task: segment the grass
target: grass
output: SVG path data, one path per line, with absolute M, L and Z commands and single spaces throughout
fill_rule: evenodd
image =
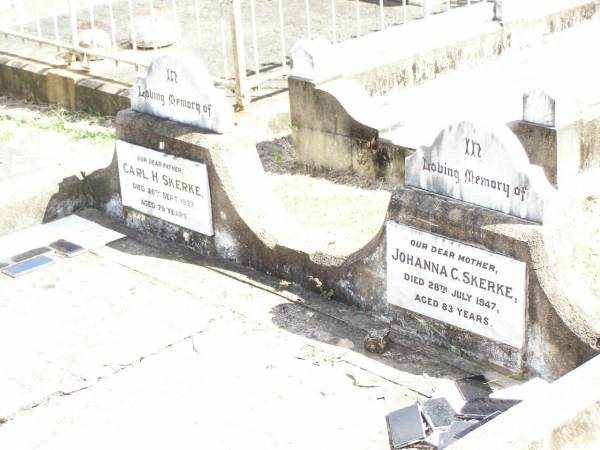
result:
M 0 131 L 0 144 L 2 144 L 9 141 L 14 138 L 14 133 L 10 130 L 4 130 Z
M 371 191 L 335 184 L 325 180 L 299 175 L 280 175 L 270 174 L 271 185 L 294 220 L 305 226 L 318 228 L 319 233 L 325 233 L 342 237 L 352 242 L 365 244 L 381 227 L 386 213 L 389 200 L 389 193 L 382 191 Z
M 57 133 L 65 136 L 72 140 L 83 141 L 92 144 L 105 144 L 114 142 L 115 136 L 115 131 L 109 119 L 84 113 L 67 111 L 59 108 L 48 107 L 44 110 L 25 108 L 0 108 L 0 143 L 8 142 L 24 131 L 31 132 L 39 131 Z
M 595 295 L 596 297 L 600 298 L 600 231 L 595 229 L 595 233 L 583 242 L 577 242 L 575 249 L 577 257 L 576 262 L 577 270 L 583 277 L 586 281 L 586 283 Z

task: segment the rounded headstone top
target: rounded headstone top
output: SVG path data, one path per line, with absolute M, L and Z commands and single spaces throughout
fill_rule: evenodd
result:
M 506 125 L 484 125 L 466 121 L 461 121 L 449 125 L 440 131 L 432 145 L 420 147 L 416 153 L 407 158 L 406 167 L 406 184 L 415 187 L 539 223 L 544 222 L 544 210 L 548 201 L 555 191 L 546 178 L 541 167 L 530 164 L 526 152 L 518 139 Z
M 78 34 L 79 42 L 79 46 L 83 48 L 104 50 L 109 49 L 112 47 L 111 39 L 109 35 L 105 30 L 98 28 L 90 29 L 92 28 L 85 28 L 87 29 L 80 30 Z
M 134 29 L 136 41 L 136 47 L 142 49 L 162 48 L 173 45 L 180 40 L 181 36 L 179 24 L 169 17 L 163 14 L 156 14 L 154 19 L 150 16 L 136 17 L 134 23 Z
M 133 110 L 149 114 L 218 133 L 230 132 L 233 127 L 233 107 L 227 100 L 222 90 L 215 88 L 211 77 L 201 60 L 191 54 L 176 52 L 156 58 L 149 67 L 147 74 L 138 76 L 131 90 L 131 102 Z

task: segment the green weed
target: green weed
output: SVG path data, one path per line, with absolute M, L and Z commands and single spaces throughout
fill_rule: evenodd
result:
M 576 247 L 577 261 L 581 275 L 585 278 L 589 287 L 596 296 L 600 298 L 600 239 L 596 238 L 583 243 L 577 243 Z
M 99 116 L 89 120 L 91 115 L 86 115 L 82 113 L 74 113 L 59 109 L 50 109 L 46 114 L 42 115 L 11 116 L 5 115 L 0 116 L 0 120 L 11 123 L 15 126 L 25 126 L 37 129 L 43 131 L 48 131 L 66 135 L 75 140 L 82 140 L 97 144 L 109 143 L 115 140 L 115 132 L 113 128 L 95 125 L 92 123 L 97 121 Z
M 327 287 L 320 279 L 315 277 L 309 276 L 309 280 L 312 281 L 316 288 L 320 290 L 320 295 L 324 298 L 328 300 L 332 299 L 334 295 L 334 290 L 330 288 Z
M 284 159 L 280 151 L 279 152 L 276 148 L 272 148 L 271 150 L 271 154 L 275 160 L 275 163 L 280 167 L 283 165 L 284 161 Z
M 13 139 L 14 135 L 11 130 L 2 130 L 4 131 L 0 131 L 0 144 L 4 143 Z

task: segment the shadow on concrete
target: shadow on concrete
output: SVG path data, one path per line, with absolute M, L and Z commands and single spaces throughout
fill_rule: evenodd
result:
M 351 306 L 335 300 L 325 299 L 315 292 L 306 289 L 295 283 L 286 283 L 279 279 L 238 264 L 212 257 L 202 256 L 180 244 L 162 240 L 126 227 L 120 220 L 108 217 L 96 210 L 88 209 L 78 213 L 80 216 L 127 235 L 127 238 L 112 243 L 108 246 L 118 251 L 131 255 L 171 260 L 203 267 L 216 273 L 233 279 L 281 298 L 282 302 L 270 309 L 271 321 L 280 329 L 321 343 L 338 347 L 356 353 L 397 370 L 426 379 L 427 377 L 457 379 L 473 371 L 461 367 L 459 362 L 455 366 L 432 355 L 424 353 L 422 349 L 412 344 L 405 346 L 390 342 L 382 355 L 366 352 L 362 346 L 367 330 L 385 327 L 385 323 Z
M 285 331 L 327 344 L 345 348 L 400 371 L 418 376 L 455 379 L 465 376 L 466 372 L 458 368 L 446 364 L 430 355 L 424 354 L 421 349 L 410 346 L 404 346 L 389 342 L 383 354 L 375 354 L 367 352 L 363 347 L 363 343 L 366 332 L 361 329 L 324 314 L 314 313 L 302 305 L 291 303 L 282 303 L 271 310 L 273 323 Z M 343 304 L 335 305 L 336 300 L 320 300 L 324 302 L 334 303 L 334 308 L 348 308 Z

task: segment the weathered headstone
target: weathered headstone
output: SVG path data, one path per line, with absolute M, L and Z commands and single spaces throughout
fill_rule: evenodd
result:
M 522 19 L 530 16 L 535 13 L 536 9 L 539 10 L 539 6 L 540 0 L 494 0 L 494 20 L 506 22 Z
M 214 234 L 212 217 L 211 198 L 206 165 L 201 163 L 170 155 L 118 140 L 116 145 L 122 202 L 124 206 L 128 206 L 144 213 L 201 233 L 210 236 Z
M 160 57 L 153 61 L 145 76 L 139 76 L 131 90 L 131 106 L 133 110 L 219 133 L 229 132 L 233 126 L 233 108 L 227 101 L 222 91 L 215 88 L 212 80 L 203 63 L 197 58 L 191 55 L 176 55 L 169 54 Z
M 477 125 L 470 122 L 461 122 L 449 126 L 441 131 L 431 146 L 423 146 L 406 160 L 406 184 L 418 188 L 536 222 L 543 223 L 544 210 L 553 193 L 553 189 L 540 167 L 530 164 L 524 149 L 515 135 L 505 126 L 498 127 Z
M 526 288 L 526 264 L 516 260 L 436 235 L 391 222 L 386 225 L 387 241 L 387 298 L 389 303 L 517 348 L 523 347 L 525 322 Z
M 315 40 L 300 40 L 291 48 L 292 68 L 292 76 L 310 80 L 317 80 L 328 76 L 332 70 L 336 68 L 334 47 L 330 42 L 324 39 L 319 39 Z
M 535 88 L 523 94 L 523 120 L 532 123 L 548 127 L 557 127 L 572 123 L 577 120 L 579 106 L 577 100 L 567 92 L 561 92 L 557 89 L 547 89 Z
M 157 14 L 154 18 L 147 16 L 136 17 L 134 28 L 136 42 L 135 43 L 137 48 L 145 49 L 160 48 L 166 47 L 174 44 L 180 40 L 181 36 L 179 23 L 163 14 Z

